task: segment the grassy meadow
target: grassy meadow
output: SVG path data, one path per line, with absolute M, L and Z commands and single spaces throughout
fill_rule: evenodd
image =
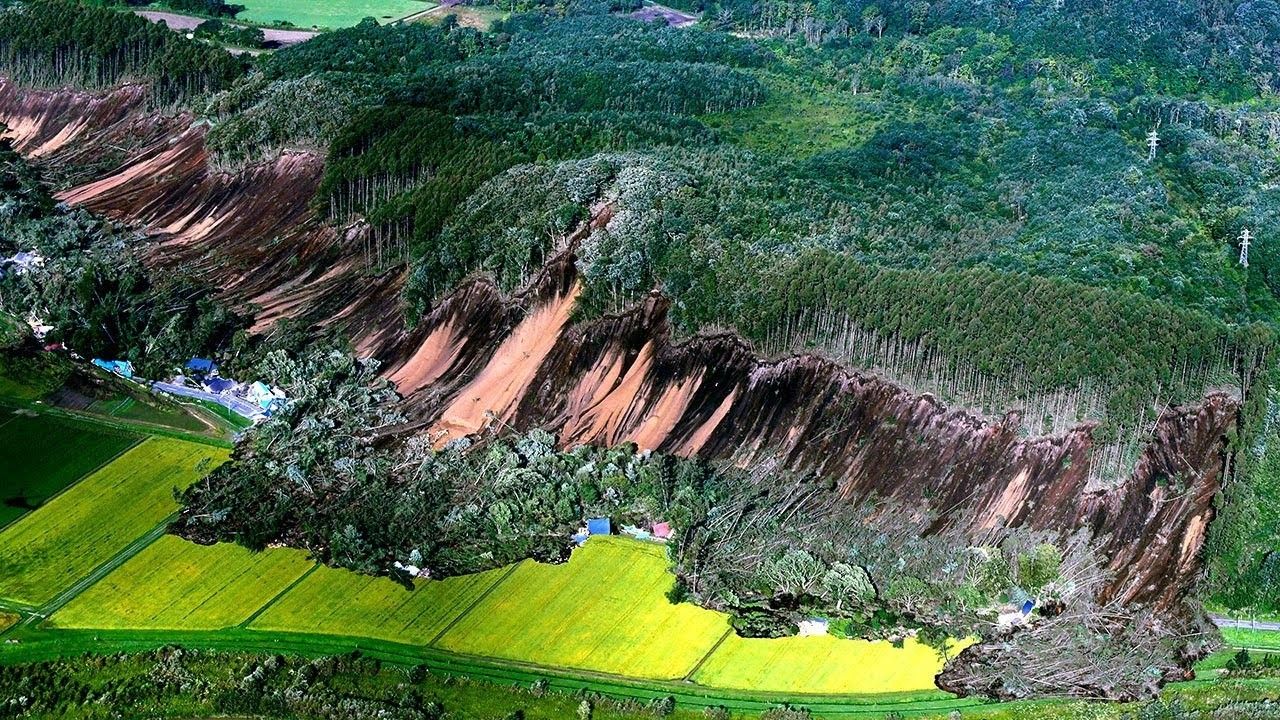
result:
M 373 17 L 381 23 L 393 21 L 434 7 L 435 3 L 418 0 L 240 0 L 246 9 L 237 15 L 237 19 L 254 23 L 273 24 L 283 21 L 302 29 L 335 29 L 357 25 L 364 17 Z
M 419 645 L 427 645 L 503 578 L 507 570 L 501 569 L 439 581 L 419 580 L 413 592 L 387 578 L 366 576 L 339 569 L 321 566 L 249 625 L 253 629 L 337 635 L 351 635 Z
M 91 423 L 58 416 L 33 414 L 0 406 L 0 466 L 6 469 L 0 476 L 0 527 L 7 525 L 42 504 L 75 481 L 122 452 L 138 441 L 137 436 Z
M 235 544 L 219 544 L 208 548 L 166 534 L 80 595 L 51 618 L 52 626 L 69 628 L 210 630 L 237 626 L 315 566 L 301 550 L 272 550 L 255 553 Z
M 441 638 L 438 644 L 442 649 L 551 666 L 567 667 L 647 679 L 678 679 L 686 676 L 730 629 L 726 616 L 688 604 L 672 605 L 665 595 L 674 582 L 662 547 L 618 538 L 594 538 L 576 552 L 566 565 L 545 565 L 530 561 L 521 562 L 509 577 Z
M 227 450 L 208 446 L 153 436 L 45 504 L 42 508 L 23 517 L 0 532 L 0 598 L 32 605 L 45 603 L 146 534 L 177 509 L 172 490 L 186 487 L 227 458 Z

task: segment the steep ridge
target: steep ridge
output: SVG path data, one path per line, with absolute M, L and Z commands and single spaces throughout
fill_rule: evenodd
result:
M 1175 608 L 1200 571 L 1199 555 L 1226 464 L 1226 436 L 1237 420 L 1239 401 L 1224 392 L 1210 393 L 1199 406 L 1165 409 L 1132 474 L 1110 487 L 1096 487 L 1088 480 L 1094 429 L 1086 424 L 1056 437 L 1023 437 L 1016 411 L 992 423 L 942 404 L 930 395 L 916 395 L 879 376 L 848 369 L 814 355 L 761 360 L 745 342 L 729 334 L 699 336 L 677 343 L 666 320 L 667 302 L 657 294 L 629 312 L 578 325 L 558 324 L 577 287 L 571 257 L 560 257 L 521 300 L 505 304 L 493 288 L 478 282 L 455 291 L 424 323 L 419 348 L 391 370 L 390 377 L 404 379 L 430 366 L 431 388 L 400 387 L 439 443 L 494 422 L 520 429 L 547 427 L 558 431 L 566 444 L 636 442 L 641 448 L 727 460 L 745 466 L 776 459 L 785 468 L 817 471 L 838 481 L 841 494 L 853 501 L 875 496 L 937 513 L 932 530 L 959 527 L 981 543 L 996 538 L 1005 526 L 1064 532 L 1086 529 L 1101 542 L 1114 578 L 1106 595 L 1167 610 Z M 442 341 L 462 328 L 492 328 L 496 325 L 511 329 L 470 346 Z M 513 320 L 522 300 L 528 310 Z
M 1200 572 L 1204 535 L 1226 467 L 1226 436 L 1238 418 L 1239 401 L 1224 393 L 1211 393 L 1199 406 L 1165 409 L 1132 474 L 1106 488 L 1088 481 L 1093 428 L 1085 425 L 1053 437 L 1024 437 L 1016 411 L 989 421 L 903 389 L 886 378 L 845 368 L 815 355 L 761 360 L 743 340 L 721 333 L 675 342 L 666 319 L 667 301 L 655 294 L 628 312 L 578 324 L 572 321 L 578 285 L 571 254 L 559 255 L 523 293 L 509 299 L 484 279 L 469 280 L 444 299 L 412 329 L 404 327 L 398 299 L 404 275 L 368 273 L 360 227 L 338 230 L 318 220 L 309 204 L 323 171 L 321 158 L 299 151 L 231 174 L 211 169 L 202 126 L 186 116 L 150 118 L 135 88 L 104 94 L 30 91 L 0 83 L 0 116 L 23 151 L 48 163 L 101 168 L 115 146 L 130 148 L 122 160 L 62 193 L 63 199 L 144 227 L 152 240 L 142 251 L 153 266 L 196 274 L 221 288 L 229 300 L 258 307 L 261 329 L 284 317 L 332 325 L 348 334 L 362 354 L 378 356 L 405 398 L 416 425 L 441 442 L 495 423 L 520 429 L 538 426 L 557 430 L 566 444 L 634 442 L 643 447 L 749 465 L 776 458 L 786 468 L 814 470 L 838 481 L 840 492 L 852 501 L 875 495 L 934 512 L 934 528 L 957 527 L 984 541 L 1008 525 L 1066 532 L 1087 528 L 1103 544 L 1114 578 L 1107 595 L 1173 610 Z

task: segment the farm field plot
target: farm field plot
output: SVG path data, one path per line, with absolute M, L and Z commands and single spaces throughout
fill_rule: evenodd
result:
M 0 405 L 0 468 L 4 468 L 0 478 L 0 528 L 41 505 L 73 482 L 117 455 L 139 440 L 137 436 L 85 422 L 51 415 L 25 413 Z
M 213 630 L 239 625 L 314 566 L 303 551 L 278 549 L 255 553 L 232 543 L 205 547 L 166 534 L 80 595 L 51 618 L 52 626 L 68 628 Z
M 188 486 L 227 458 L 227 450 L 204 445 L 153 436 L 122 455 L 117 459 L 0 532 L 0 597 L 32 605 L 41 605 L 146 534 L 177 509 L 172 490 Z
M 16 624 L 20 619 L 18 615 L 11 613 L 0 611 L 0 633 Z
M 648 679 L 680 679 L 690 672 L 730 628 L 726 616 L 688 604 L 672 605 L 665 596 L 674 582 L 662 547 L 619 538 L 593 537 L 585 546 L 575 551 L 568 564 L 551 566 L 526 561 L 443 636 L 436 646 L 448 650 L 546 665 L 573 668 Z
M 1235 647 L 1280 649 L 1280 631 L 1248 628 L 1222 627 L 1220 631 L 1225 641 L 1230 645 Z
M 741 638 L 735 634 L 727 638 L 706 660 L 692 679 L 697 683 L 711 687 L 769 692 L 796 692 L 826 694 L 884 693 L 935 689 L 934 678 L 945 662 L 936 650 L 909 638 L 900 649 L 888 642 L 843 639 L 832 636 L 791 637 L 772 639 Z
M 507 568 L 437 581 L 419 580 L 412 592 L 385 577 L 370 577 L 322 565 L 250 624 L 251 629 L 359 636 L 426 646 L 507 573 Z
M 237 15 L 237 19 L 255 23 L 272 24 L 283 20 L 301 29 L 337 29 L 356 25 L 366 17 L 373 17 L 383 24 L 435 7 L 435 3 L 418 0 L 244 0 L 239 3 L 247 8 Z

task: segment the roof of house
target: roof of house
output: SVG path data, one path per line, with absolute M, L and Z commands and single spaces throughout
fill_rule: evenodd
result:
M 235 381 L 229 379 L 219 378 L 209 378 L 204 384 L 209 392 L 220 393 L 233 389 L 236 385 Z
M 192 357 L 186 364 L 186 369 L 204 372 L 210 372 L 217 367 L 213 360 L 206 358 Z
M 607 518 L 592 518 L 587 521 L 587 526 L 589 534 L 611 534 L 611 521 Z
M 654 523 L 652 527 L 652 532 L 655 537 L 665 539 L 671 537 L 671 527 L 669 522 Z

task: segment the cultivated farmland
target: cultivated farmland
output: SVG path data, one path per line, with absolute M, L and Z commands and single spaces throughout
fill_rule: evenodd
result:
M 27 414 L 0 406 L 0 462 L 0 502 L 0 527 L 5 526 L 43 503 L 76 480 L 116 456 L 138 440 L 135 436 L 87 422 L 57 416 Z
M 319 567 L 251 624 L 252 629 L 360 636 L 420 645 L 428 644 L 490 589 L 508 572 L 506 568 L 438 581 L 418 581 L 413 592 L 387 578 L 365 576 L 338 569 Z
M 730 629 L 726 616 L 688 604 L 672 605 L 665 595 L 674 582 L 662 547 L 622 539 L 596 537 L 574 553 L 568 564 L 551 566 L 527 560 L 437 642 L 442 649 L 553 666 L 568 667 L 648 679 L 678 679 L 686 676 Z
M 880 693 L 934 689 L 934 677 L 940 670 L 944 661 L 935 650 L 909 638 L 900 649 L 885 641 L 848 640 L 831 636 L 793 637 L 773 639 L 743 638 L 732 634 L 709 656 L 692 679 L 697 683 L 713 687 L 771 692 L 801 692 L 825 694 Z
M 50 620 L 54 626 L 67 628 L 212 630 L 238 625 L 315 566 L 302 551 L 278 549 L 255 553 L 234 544 L 219 544 L 208 548 L 167 534 L 73 600 Z
M 228 457 L 225 450 L 199 444 L 153 437 L 124 453 L 119 458 L 0 532 L 0 597 L 33 605 L 43 604 L 150 531 L 177 509 L 172 489 L 186 487 Z
M 382 24 L 433 8 L 436 4 L 419 0 L 328 0 L 322 3 L 311 0 L 244 0 L 239 3 L 247 8 L 237 15 L 237 19 L 256 23 L 271 24 L 284 21 L 300 28 L 336 29 L 357 25 L 364 17 L 374 17 Z

